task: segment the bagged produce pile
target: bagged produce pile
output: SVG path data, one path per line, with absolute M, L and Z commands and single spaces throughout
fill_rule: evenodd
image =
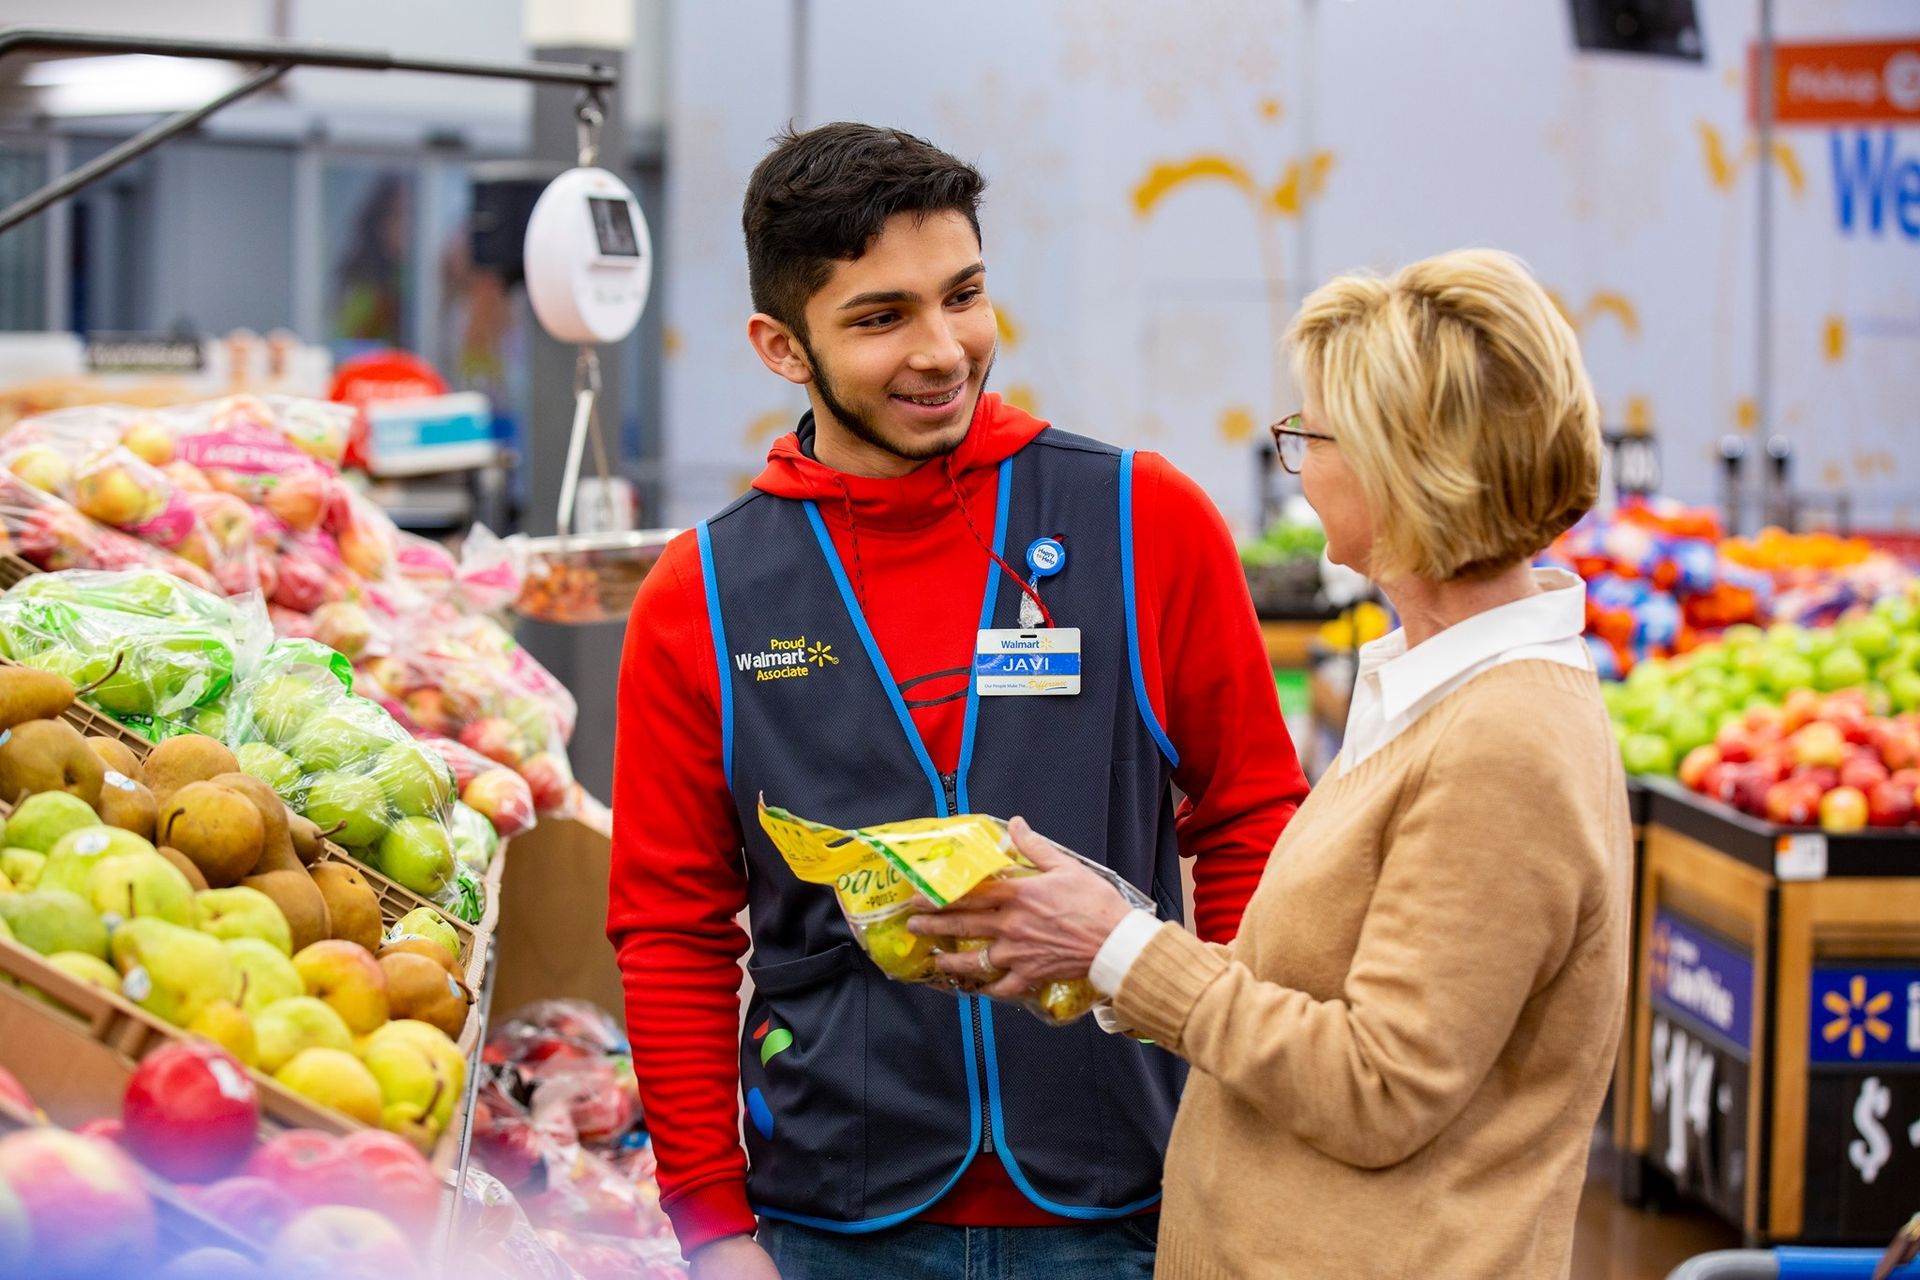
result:
M 935 960 L 945 949 L 940 939 L 910 933 L 907 920 L 926 909 L 915 901 L 923 897 L 937 907 L 949 906 L 986 881 L 1038 874 L 1015 848 L 1004 821 L 978 814 L 906 820 L 846 832 L 769 807 L 761 800 L 759 822 L 796 876 L 804 882 L 832 886 L 854 938 L 879 968 L 894 980 L 968 989 L 938 969 Z M 1021 1003 L 1044 1021 L 1063 1026 L 1105 1002 L 1085 979 L 1047 983 Z M 1099 874 L 1139 910 L 1156 911 L 1152 901 L 1113 871 L 1068 850 L 1063 850 Z M 981 939 L 960 939 L 957 948 L 968 952 L 986 945 Z
M 584 1000 L 541 1001 L 517 1012 L 494 1031 L 484 1051 L 485 1075 L 474 1125 L 474 1153 L 480 1165 L 517 1199 L 540 1240 L 582 1276 L 658 1280 L 685 1275 L 669 1222 L 660 1208 L 651 1146 L 640 1109 L 627 1042 L 612 1017 Z
M 508 836 L 532 824 L 518 812 L 523 793 L 540 813 L 571 814 L 577 789 L 565 749 L 577 714 L 571 695 L 487 613 L 512 603 L 519 574 L 492 534 L 476 531 L 474 554 L 464 563 L 438 544 L 405 532 L 343 476 L 339 467 L 355 411 L 344 405 L 280 396 L 240 396 L 167 410 L 92 405 L 26 419 L 0 437 L 0 546 L 44 570 L 149 568 L 229 597 L 259 592 L 274 632 L 286 639 L 314 639 L 344 655 L 372 684 L 361 692 L 387 706 L 411 731 L 460 742 L 523 779 L 522 789 L 491 780 L 480 790 L 497 830 Z

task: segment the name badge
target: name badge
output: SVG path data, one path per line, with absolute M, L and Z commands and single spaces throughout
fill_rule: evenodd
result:
M 978 696 L 1077 696 L 1081 687 L 1081 632 L 1077 627 L 1028 630 L 1010 629 L 978 631 L 974 675 Z

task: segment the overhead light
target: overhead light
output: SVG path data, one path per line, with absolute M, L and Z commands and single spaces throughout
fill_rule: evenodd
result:
M 35 91 L 36 106 L 54 116 L 93 116 L 165 113 L 199 106 L 240 82 L 243 73 L 235 64 L 140 54 L 44 60 L 31 66 L 22 77 L 22 84 Z

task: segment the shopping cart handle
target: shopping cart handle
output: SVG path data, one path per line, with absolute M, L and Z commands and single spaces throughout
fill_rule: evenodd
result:
M 1690 1259 L 1669 1273 L 1668 1280 L 1870 1280 L 1883 1251 L 1872 1249 L 1821 1249 L 1783 1247 L 1770 1250 L 1722 1250 Z M 1920 1261 L 1895 1270 L 1888 1280 L 1920 1280 Z
M 1796 1247 L 1781 1247 L 1773 1250 L 1779 1261 L 1778 1277 L 1782 1280 L 1870 1280 L 1884 1252 L 1879 1249 L 1820 1249 Z M 1920 1264 L 1908 1264 L 1893 1271 L 1888 1280 L 1920 1280 Z

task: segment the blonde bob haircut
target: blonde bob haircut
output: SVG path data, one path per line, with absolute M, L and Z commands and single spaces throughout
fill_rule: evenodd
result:
M 1489 576 L 1535 555 L 1586 513 L 1598 496 L 1601 444 L 1597 404 L 1571 327 L 1521 261 L 1504 252 L 1465 249 L 1413 263 L 1387 279 L 1358 274 L 1338 277 L 1309 295 L 1288 331 L 1298 385 L 1318 389 L 1324 425 L 1362 489 L 1376 532 L 1367 570 L 1376 579 L 1410 576 L 1436 582 Z

